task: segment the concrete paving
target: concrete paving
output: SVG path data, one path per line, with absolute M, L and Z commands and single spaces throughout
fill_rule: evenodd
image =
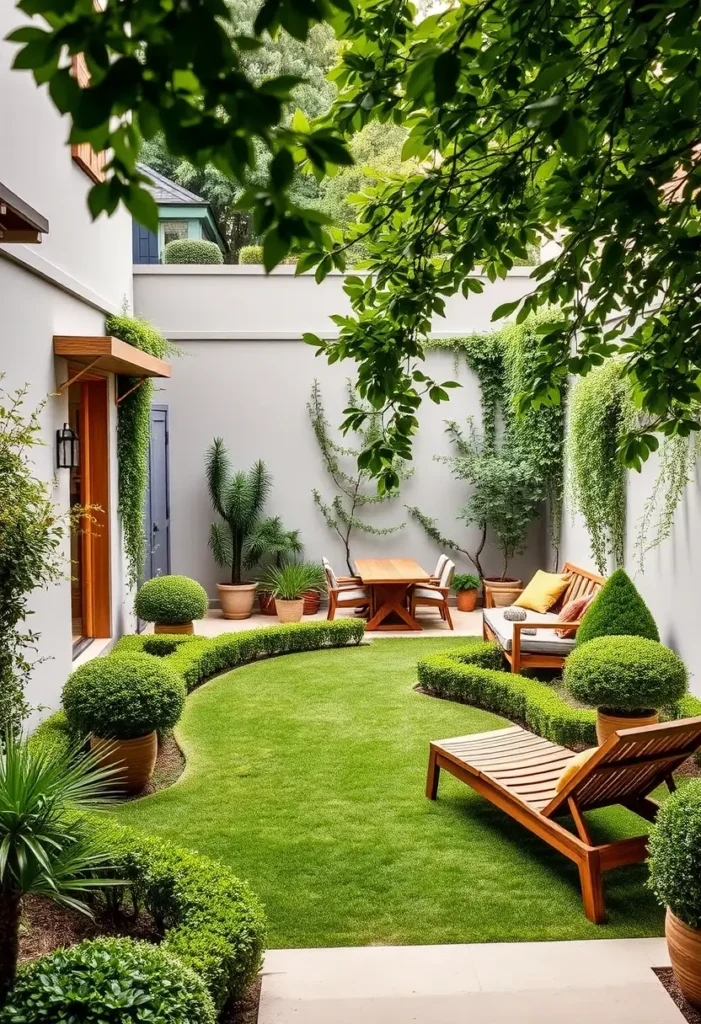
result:
M 665 940 L 647 939 L 397 947 L 273 950 L 266 953 L 258 1024 L 471 1024 L 683 1024 L 684 1018 L 653 973 L 652 967 L 670 966 Z

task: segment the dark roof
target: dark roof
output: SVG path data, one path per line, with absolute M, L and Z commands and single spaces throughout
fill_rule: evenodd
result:
M 207 200 L 164 176 L 146 164 L 138 164 L 138 169 L 152 181 L 154 187 L 150 189 L 157 203 L 167 205 L 194 205 L 209 206 Z

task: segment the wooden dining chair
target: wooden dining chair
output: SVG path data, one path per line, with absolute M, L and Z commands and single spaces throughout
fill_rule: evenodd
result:
M 370 591 L 365 587 L 356 585 L 352 582 L 341 585 L 339 578 L 335 574 L 328 560 L 323 559 L 322 563 L 326 577 L 329 603 L 327 619 L 333 621 L 337 608 L 364 608 L 366 616 L 370 615 L 372 601 Z
M 441 619 L 446 621 L 452 631 L 454 627 L 451 617 L 448 600 L 453 576 L 455 572 L 455 565 L 450 559 L 446 559 L 438 585 L 417 585 L 410 592 L 410 614 L 415 617 L 416 607 L 420 605 L 438 608 Z

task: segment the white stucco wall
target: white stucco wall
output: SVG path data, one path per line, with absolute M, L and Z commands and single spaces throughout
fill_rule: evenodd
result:
M 85 201 L 92 182 L 72 160 L 66 143 L 67 123 L 53 108 L 44 89 L 37 89 L 30 73 L 9 70 L 15 48 L 3 39 L 22 19 L 11 2 L 0 3 L 0 181 L 49 220 L 49 232 L 40 245 L 0 245 L 0 373 L 5 375 L 1 386 L 10 391 L 29 383 L 27 412 L 49 396 L 41 416 L 43 447 L 35 450 L 36 475 L 49 483 L 56 505 L 65 512 L 69 504 L 69 472 L 55 470 L 55 431 L 67 418 L 67 394 L 55 395 L 55 388 L 68 377 L 65 360 L 53 359 L 53 335 L 104 335 L 104 313 L 120 311 L 124 299 L 132 301 L 131 254 L 131 217 L 121 210 L 111 218 L 92 223 Z M 72 665 L 70 581 L 66 581 L 32 595 L 31 628 L 41 635 L 39 653 L 43 661 L 35 667 L 27 696 L 36 709 L 30 724 L 58 706 L 60 692 Z M 120 531 L 117 518 L 116 413 L 110 379 L 110 517 L 112 630 L 115 636 L 134 625 L 124 587 Z
M 335 328 L 327 316 L 349 310 L 341 275 L 333 275 L 317 286 L 312 276 L 294 277 L 289 266 L 267 277 L 257 268 L 231 267 L 203 268 L 135 267 L 135 309 L 155 322 L 186 354 L 175 362 L 172 380 L 161 382 L 157 400 L 170 408 L 171 526 L 172 571 L 199 578 L 214 599 L 219 576 L 206 543 L 212 518 L 203 471 L 204 454 L 214 435 L 226 438 L 236 468 L 244 468 L 260 457 L 267 463 L 275 482 L 268 512 L 281 515 L 287 527 L 301 529 L 307 557 L 316 559 L 325 554 L 342 569 L 343 548 L 339 539 L 328 529 L 310 493 L 316 487 L 329 502 L 336 493 L 324 469 L 306 409 L 314 377 L 320 381 L 328 419 L 334 427 L 341 422 L 346 396 L 346 380 L 355 371 L 352 363 L 329 365 L 298 338 L 306 330 L 329 335 Z M 367 520 L 380 527 L 406 521 L 406 528 L 393 535 L 377 537 L 358 532 L 352 546 L 352 556 L 413 556 L 427 569 L 433 569 L 439 551 L 402 508 L 405 502 L 438 519 L 443 532 L 470 549 L 476 537 L 455 516 L 467 496 L 466 486 L 452 478 L 448 467 L 434 462 L 434 454 L 450 454 L 451 447 L 445 433 L 445 420 L 481 415 L 477 380 L 463 366 L 457 376 L 463 387 L 453 392 L 450 402 L 439 407 L 426 400 L 420 414 L 420 429 L 414 444 L 416 475 L 403 485 L 400 501 L 368 510 Z M 436 321 L 441 334 L 453 336 L 488 328 L 494 307 L 525 292 L 530 284 L 523 273 L 493 286 L 486 282 L 484 295 L 450 301 L 447 319 Z M 542 524 L 534 524 L 527 553 L 513 562 L 513 570 L 527 579 L 542 562 L 544 547 Z M 451 354 L 431 353 L 427 370 L 441 380 L 455 378 Z M 484 555 L 485 571 L 500 571 L 499 557 L 491 547 Z M 462 556 L 457 560 L 463 572 L 472 568 Z

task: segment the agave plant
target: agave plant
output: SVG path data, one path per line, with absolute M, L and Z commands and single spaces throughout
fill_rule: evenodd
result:
M 224 522 L 212 524 L 209 543 L 217 565 L 230 571 L 231 586 L 239 586 L 242 582 L 242 566 L 247 560 L 251 542 L 259 528 L 264 507 L 273 482 L 263 462 L 258 460 L 248 471 L 232 472 L 228 452 L 222 438 L 215 438 L 206 455 L 206 473 L 210 498 L 214 509 Z
M 300 600 L 307 592 L 322 593 L 326 590 L 325 574 L 322 567 L 315 563 L 302 563 L 292 562 L 280 567 L 271 565 L 262 575 L 259 581 L 264 590 L 279 600 Z
M 36 894 L 91 916 L 91 911 L 81 896 L 99 886 L 122 884 L 106 877 L 105 872 L 112 870 L 111 858 L 94 840 L 85 816 L 76 812 L 104 805 L 114 794 L 119 768 L 102 768 L 78 746 L 62 752 L 37 751 L 12 732 L 8 732 L 0 749 L 0 1006 L 4 1002 L 16 976 L 22 896 Z

